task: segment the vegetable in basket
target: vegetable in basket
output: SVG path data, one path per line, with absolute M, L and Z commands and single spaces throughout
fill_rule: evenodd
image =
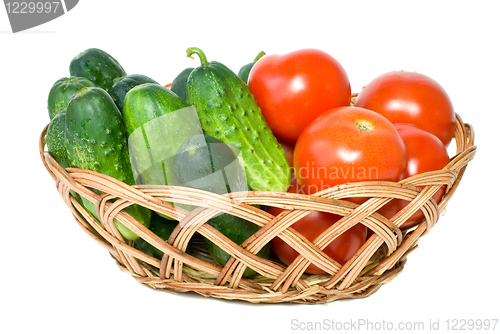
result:
M 65 134 L 67 151 L 71 166 L 90 170 L 110 176 L 129 185 L 135 184 L 129 154 L 126 133 L 121 114 L 109 94 L 101 88 L 97 87 L 82 88 L 71 100 L 66 111 L 66 130 Z M 149 227 L 151 216 L 151 211 L 138 205 L 134 204 L 123 210 L 145 226 Z M 115 226 L 124 238 L 133 241 L 139 237 L 121 223 L 115 219 Z M 82 197 L 84 205 L 97 218 L 96 205 Z
M 243 65 L 240 69 L 238 73 L 238 76 L 246 83 L 248 83 L 248 80 L 249 74 L 251 70 L 257 61 L 261 59 L 265 54 L 264 50 L 263 52 L 262 50 L 256 57 L 253 62 Z
M 176 177 L 180 185 L 221 194 L 232 192 L 239 192 L 248 190 L 245 174 L 238 161 L 237 156 L 230 147 L 221 141 L 213 137 L 201 134 L 189 138 L 180 146 L 175 158 L 174 168 Z M 234 216 L 229 213 L 222 213 L 210 219 L 209 224 L 238 245 L 240 245 L 259 230 L 258 226 L 242 218 Z M 210 254 L 220 266 L 224 266 L 230 258 L 230 255 L 205 237 L 205 243 Z M 266 244 L 256 255 L 267 259 L 270 254 L 270 244 Z M 253 269 L 246 267 L 243 276 L 248 277 L 256 273 Z
M 48 101 L 47 105 L 50 119 L 51 120 L 60 112 L 66 109 L 69 102 L 73 95 L 78 92 L 81 88 L 88 87 L 93 87 L 95 86 L 92 82 L 85 78 L 81 77 L 72 76 L 70 77 L 65 77 L 61 78 L 54 83 L 49 93 L 48 97 Z
M 284 152 L 263 117 L 261 111 L 248 87 L 237 75 L 224 65 L 217 61 L 208 62 L 204 53 L 198 48 L 187 48 L 187 56 L 191 57 L 194 53 L 200 57 L 201 65 L 192 71 L 188 79 L 187 88 L 187 104 L 195 105 L 204 133 L 220 140 L 225 143 L 234 145 L 241 153 L 238 160 L 245 171 L 248 184 L 253 190 L 264 191 L 286 191 L 290 185 L 291 175 L 290 168 Z
M 176 77 L 172 82 L 171 87 L 170 89 L 180 97 L 184 100 L 186 101 L 187 81 L 190 74 L 194 68 L 190 67 L 185 69 L 180 73 L 176 76 Z
M 89 80 L 95 84 L 95 86 L 100 87 L 109 92 L 116 78 L 122 77 L 127 75 L 127 73 L 116 59 L 104 51 L 96 48 L 91 48 L 82 52 L 73 58 L 69 68 L 71 76 L 83 77 Z
M 123 77 L 117 78 L 114 81 L 114 83 L 109 92 L 110 96 L 112 97 L 120 111 L 123 113 L 123 107 L 125 98 L 127 93 L 133 88 L 141 84 L 148 83 L 158 84 L 156 81 L 144 75 L 138 74 L 131 74 Z

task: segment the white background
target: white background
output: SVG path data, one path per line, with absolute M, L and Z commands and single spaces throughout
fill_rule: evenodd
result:
M 340 323 L 363 319 L 376 323 L 423 322 L 427 330 L 430 322 L 439 320 L 440 330 L 446 330 L 446 319 L 500 319 L 498 276 L 500 221 L 498 214 L 498 140 L 500 76 L 498 38 L 500 27 L 498 19 L 499 3 L 495 1 L 253 1 L 247 3 L 223 1 L 112 1 L 82 0 L 74 9 L 56 20 L 17 34 L 11 33 L 5 10 L 0 7 L 0 93 L 2 160 L 1 206 L 0 333 L 149 333 L 188 332 L 277 333 L 295 332 L 292 322 L 322 321 L 332 319 Z M 78 53 L 90 47 L 100 48 L 115 56 L 128 73 L 143 73 L 162 83 L 169 83 L 185 67 L 198 66 L 198 60 L 185 58 L 185 49 L 192 46 L 202 47 L 209 59 L 223 62 L 236 72 L 262 49 L 268 54 L 283 53 L 307 47 L 318 48 L 328 52 L 341 62 L 349 76 L 354 93 L 377 75 L 393 70 L 419 71 L 433 78 L 445 88 L 452 100 L 456 111 L 476 129 L 478 150 L 445 214 L 429 235 L 421 239 L 419 248 L 411 254 L 401 275 L 366 299 L 336 302 L 324 305 L 253 305 L 248 303 L 222 301 L 189 294 L 172 295 L 144 287 L 118 269 L 110 255 L 82 231 L 61 199 L 38 154 L 38 136 L 48 122 L 47 95 L 54 81 L 68 75 L 69 62 Z

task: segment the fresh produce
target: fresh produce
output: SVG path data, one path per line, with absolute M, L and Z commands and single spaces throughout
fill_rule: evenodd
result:
M 65 140 L 66 114 L 66 109 L 56 115 L 51 121 L 48 128 L 46 138 L 46 143 L 48 151 L 61 167 L 66 168 L 70 166 L 70 162 L 68 156 Z
M 194 68 L 190 67 L 185 69 L 180 73 L 177 76 L 172 82 L 170 89 L 185 101 L 187 100 L 186 94 L 187 88 L 187 81 L 190 74 Z
M 83 77 L 89 80 L 95 84 L 95 86 L 100 87 L 109 92 L 116 78 L 122 77 L 128 75 L 115 58 L 104 51 L 96 48 L 91 48 L 82 52 L 73 58 L 69 68 L 71 76 Z
M 372 111 L 356 107 L 338 107 L 325 112 L 316 119 L 303 131 L 296 144 L 294 152 L 294 164 L 296 176 L 299 184 L 305 187 L 305 192 L 310 194 L 342 183 L 380 180 L 397 182 L 404 177 L 407 163 L 406 149 L 403 141 L 392 123 L 382 116 Z
M 326 52 L 314 49 L 303 49 L 280 55 L 259 53 L 254 61 L 241 67 L 237 75 L 222 63 L 208 60 L 201 49 L 187 48 L 187 57 L 199 56 L 201 67 L 187 68 L 177 75 L 168 89 L 149 77 L 138 74 L 128 75 L 115 58 L 98 48 L 86 49 L 70 62 L 70 77 L 63 77 L 53 84 L 48 97 L 49 125 L 46 137 L 47 150 L 63 168 L 75 167 L 105 174 L 129 185 L 140 184 L 190 187 L 218 194 L 252 190 L 286 192 L 308 195 L 342 184 L 366 181 L 400 181 L 405 178 L 444 168 L 450 161 L 446 148 L 454 136 L 455 116 L 450 99 L 442 87 L 430 77 L 413 72 L 395 71 L 383 74 L 371 81 L 358 95 L 354 106 L 350 106 L 351 89 L 348 77 L 341 64 Z M 359 222 L 323 248 L 324 253 L 342 265 L 354 255 L 373 232 Z M 235 244 L 240 245 L 260 231 L 258 225 L 227 213 L 220 213 L 207 222 Z M 123 210 L 166 242 L 179 222 L 135 204 Z M 311 242 L 342 218 L 327 212 L 313 211 L 290 227 Z M 281 262 L 289 265 L 299 253 L 276 236 L 257 255 L 268 260 L 272 249 Z M 164 254 L 114 219 L 114 223 L 123 238 L 146 254 L 161 260 Z M 231 256 L 206 237 L 204 241 L 210 255 L 219 266 L 225 266 Z M 407 201 L 394 199 L 376 212 L 390 219 L 407 205 Z M 72 190 L 72 194 L 97 221 L 98 217 L 95 204 Z M 400 227 L 412 228 L 424 218 L 420 209 Z M 323 270 L 310 263 L 305 272 L 309 274 L 324 274 Z M 368 198 L 350 197 L 342 199 L 362 205 Z M 446 189 L 444 185 L 433 197 L 436 202 L 441 201 Z M 275 216 L 284 211 L 269 204 L 268 212 Z M 248 277 L 257 273 L 247 267 L 243 276 Z M 176 204 L 189 212 L 194 207 L 181 203 Z
M 195 135 L 184 142 L 180 147 L 175 157 L 175 173 L 180 185 L 191 187 L 220 194 L 249 190 L 246 183 L 245 173 L 239 164 L 237 157 L 228 145 L 213 137 L 206 135 Z M 209 224 L 231 240 L 239 245 L 259 230 L 259 227 L 244 219 L 224 213 L 216 216 L 209 220 Z M 205 238 L 205 243 L 210 254 L 220 266 L 224 266 L 231 256 L 209 240 Z M 270 252 L 270 247 L 268 243 L 257 255 L 268 259 Z M 244 272 L 245 277 L 256 274 L 252 269 L 246 268 Z
M 48 110 L 49 116 L 51 120 L 60 112 L 66 109 L 69 101 L 73 96 L 77 92 L 82 88 L 87 87 L 94 87 L 94 83 L 85 78 L 73 76 L 71 77 L 65 77 L 61 78 L 54 83 L 49 93 L 48 100 Z
M 210 225 L 212 226 L 236 244 L 240 245 L 260 229 L 258 226 L 244 219 L 228 214 L 223 214 L 210 220 Z M 218 246 L 209 240 L 205 238 L 205 244 L 209 252 L 219 266 L 224 266 L 230 258 L 230 255 L 224 251 Z M 265 259 L 269 258 L 271 248 L 271 244 L 266 244 L 256 255 Z M 243 274 L 244 277 L 248 277 L 253 275 L 257 272 L 247 266 Z
M 243 65 L 240 69 L 238 73 L 238 76 L 246 83 L 248 83 L 248 79 L 250 71 L 258 60 L 260 60 L 265 54 L 264 50 L 263 52 L 262 50 L 255 58 L 253 62 Z
M 437 137 L 410 124 L 394 124 L 404 142 L 407 152 L 407 168 L 404 176 L 405 178 L 426 172 L 434 171 L 443 169 L 450 161 L 448 154 L 444 145 Z M 418 209 L 401 227 L 406 228 L 414 226 L 424 218 L 422 211 Z M 445 192 L 447 186 L 443 186 L 432 196 L 438 204 Z M 395 205 L 398 211 L 409 203 L 405 201 L 396 199 L 387 205 Z
M 402 71 L 392 71 L 376 77 L 363 88 L 356 99 L 355 106 L 369 109 L 381 114 L 393 123 L 409 123 L 438 137 L 447 148 L 454 135 L 455 115 L 450 98 L 442 86 L 429 77 L 419 73 Z
M 79 90 L 70 101 L 66 113 L 66 127 L 65 131 L 66 145 L 71 166 L 90 170 L 104 174 L 130 185 L 135 185 L 129 156 L 126 133 L 121 114 L 112 99 L 106 91 L 97 87 L 90 87 Z M 151 212 L 147 209 L 134 204 L 124 210 L 129 213 L 147 228 L 150 223 Z M 115 226 L 125 239 L 133 240 L 139 237 L 115 219 Z M 97 212 L 94 204 L 83 198 L 85 207 L 97 217 Z
M 114 83 L 109 92 L 110 96 L 112 97 L 120 111 L 123 112 L 123 106 L 126 94 L 134 87 L 145 83 L 149 83 L 158 84 L 156 81 L 144 75 L 138 74 L 132 74 L 119 78 L 115 78 Z
M 201 66 L 193 70 L 188 78 L 187 91 L 187 103 L 196 107 L 204 133 L 236 147 L 240 151 L 239 160 L 246 173 L 247 181 L 252 190 L 273 191 L 286 191 L 290 184 L 291 173 L 289 165 L 284 152 L 263 117 L 261 111 L 248 87 L 237 75 L 224 65 L 216 61 L 208 62 L 203 52 L 197 48 L 188 48 L 187 53 L 189 57 L 194 54 L 198 55 L 201 61 Z
M 149 227 L 149 230 L 158 236 L 158 237 L 167 242 L 170 236 L 179 222 L 172 220 L 168 220 L 153 212 L 151 218 L 151 223 Z M 163 252 L 142 239 L 140 238 L 135 241 L 136 245 L 139 250 L 148 255 L 156 258 L 161 260 L 164 254 Z M 187 254 L 191 251 L 192 247 L 191 243 L 189 243 L 186 250 Z
M 246 191 L 248 190 L 245 173 L 239 164 L 237 157 L 228 145 L 213 137 L 207 135 L 199 134 L 191 137 L 185 140 L 179 148 L 175 156 L 174 163 L 174 171 L 178 184 L 187 186 L 219 194 L 223 194 L 231 192 Z
M 322 51 L 313 49 L 302 49 L 282 55 L 268 55 L 259 60 L 253 67 L 249 76 L 248 83 L 250 90 L 261 109 L 263 115 L 276 137 L 285 141 L 296 142 L 300 134 L 306 126 L 322 113 L 335 107 L 349 106 L 351 97 L 351 90 L 348 76 L 339 62 L 330 55 Z
M 367 228 L 362 224 L 357 224 L 338 237 L 324 248 L 324 252 L 340 264 L 343 264 L 356 253 L 366 240 L 367 236 Z M 313 211 L 295 223 L 291 227 L 311 242 L 328 228 L 339 220 L 341 216 L 329 213 L 317 211 Z M 292 263 L 299 254 L 285 242 L 276 236 L 272 241 L 272 247 L 275 253 L 282 262 L 288 265 Z M 288 192 L 293 193 L 304 193 L 303 188 L 299 186 L 294 173 L 292 173 L 292 182 Z M 281 142 L 282 146 L 292 162 L 293 156 L 294 145 L 287 142 Z M 324 274 L 325 272 L 313 264 L 310 264 L 304 272 L 311 274 Z M 267 211 L 276 216 L 285 210 L 270 206 Z
M 134 163 L 134 172 L 137 180 L 140 176 L 141 184 L 171 184 L 175 177 L 173 173 L 173 159 L 178 148 L 184 140 L 196 134 L 202 133 L 195 113 L 191 114 L 183 109 L 187 107 L 186 102 L 168 89 L 156 84 L 146 83 L 134 87 L 127 93 L 124 103 L 123 117 L 130 150 Z
M 342 265 L 350 259 L 366 241 L 367 235 L 367 227 L 359 223 L 343 233 L 326 246 L 323 250 L 326 254 L 337 262 Z M 312 241 L 331 226 L 343 217 L 329 213 L 316 211 L 313 211 L 306 216 L 293 224 L 291 227 L 311 242 Z M 280 260 L 284 263 L 288 265 L 300 254 L 285 242 L 276 236 L 272 241 L 272 248 Z M 304 272 L 311 274 L 325 274 L 325 272 L 314 264 L 310 264 Z M 269 207 L 269 212 L 274 215 L 280 214 L 283 210 L 275 207 Z

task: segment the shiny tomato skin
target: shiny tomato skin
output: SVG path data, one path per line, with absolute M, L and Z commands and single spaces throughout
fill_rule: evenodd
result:
M 323 112 L 335 107 L 350 105 L 351 89 L 348 77 L 343 67 L 337 60 L 327 53 L 316 49 L 302 49 L 285 54 L 267 55 L 259 60 L 253 67 L 249 75 L 248 83 L 250 90 L 262 111 L 263 116 L 277 138 L 290 142 L 295 142 L 304 128 L 313 120 Z
M 410 124 L 394 124 L 404 142 L 407 150 L 407 168 L 405 174 L 405 178 L 427 172 L 443 169 L 450 161 L 446 148 L 443 144 L 437 137 Z M 406 228 L 412 227 L 425 218 L 420 209 L 412 215 L 401 227 Z M 432 196 L 438 204 L 445 192 L 447 186 L 443 186 Z M 409 202 L 401 200 L 394 200 L 387 206 L 396 206 L 399 210 L 405 207 Z
M 357 224 L 337 238 L 324 249 L 324 252 L 340 264 L 344 264 L 363 244 L 367 238 L 367 233 L 368 229 L 363 224 Z M 309 240 L 312 241 L 329 227 L 339 220 L 341 216 L 329 213 L 313 211 L 295 223 L 291 226 Z M 291 247 L 279 238 L 277 237 L 272 240 L 272 245 L 273 249 L 280 260 L 288 265 L 297 257 L 298 253 Z M 293 169 L 293 160 L 294 144 L 287 142 L 279 141 L 289 159 L 290 164 Z M 304 194 L 303 188 L 298 185 L 295 175 L 292 168 L 292 178 L 291 185 L 287 192 L 294 193 L 300 193 Z M 305 272 L 311 274 L 322 274 L 326 272 L 311 263 Z M 270 206 L 267 211 L 276 216 L 285 210 Z
M 356 97 L 355 106 L 369 109 L 378 112 L 393 123 L 410 123 L 425 131 L 432 133 L 442 141 L 447 148 L 454 136 L 455 114 L 450 97 L 439 83 L 427 76 L 416 72 L 393 71 L 378 76 L 366 85 Z
M 343 183 L 369 181 L 400 181 L 403 177 L 406 170 L 406 149 L 403 141 L 392 123 L 379 114 L 366 109 L 355 107 L 340 107 L 329 110 L 318 117 L 303 131 L 296 144 L 294 152 L 294 165 L 297 180 L 307 193 L 311 194 Z

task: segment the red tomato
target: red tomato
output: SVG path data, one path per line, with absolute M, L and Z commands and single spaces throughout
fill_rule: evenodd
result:
M 310 194 L 342 183 L 380 180 L 397 182 L 402 179 L 406 170 L 406 150 L 403 141 L 392 123 L 379 114 L 366 109 L 354 107 L 338 107 L 330 110 L 322 114 L 303 131 L 296 144 L 294 152 L 294 164 L 296 176 L 299 184 L 305 187 L 305 191 Z
M 349 80 L 345 71 L 337 60 L 323 51 L 312 49 L 304 49 L 281 55 L 268 55 L 262 58 L 254 65 L 249 74 L 248 85 L 258 104 L 266 121 L 277 138 L 291 142 L 295 142 L 304 128 L 313 120 L 323 112 L 338 106 L 346 106 L 350 105 L 351 92 Z
M 329 256 L 342 265 L 349 260 L 364 243 L 367 236 L 367 227 L 361 224 L 357 224 L 332 241 L 323 251 Z M 301 234 L 307 239 L 312 241 L 323 232 L 341 218 L 341 216 L 323 212 L 313 211 L 306 216 L 293 224 L 291 227 Z M 272 246 L 275 253 L 282 262 L 288 265 L 300 254 L 279 238 L 275 237 L 272 241 Z M 325 272 L 311 263 L 304 272 L 311 274 L 324 274 Z M 283 210 L 275 207 L 269 207 L 269 212 L 274 215 L 280 214 Z
M 357 224 L 337 238 L 324 249 L 324 252 L 340 264 L 344 264 L 362 245 L 366 241 L 368 228 L 361 224 Z M 339 220 L 341 216 L 323 212 L 313 211 L 292 225 L 295 230 L 300 233 L 309 240 L 312 241 L 329 227 Z M 288 265 L 298 256 L 298 253 L 291 247 L 279 238 L 275 237 L 272 241 L 273 249 L 280 260 Z M 280 143 L 284 149 L 291 166 L 293 167 L 293 158 L 294 144 L 280 141 Z M 288 192 L 293 193 L 304 193 L 296 181 L 294 173 L 292 171 L 292 181 Z M 311 263 L 305 272 L 312 274 L 320 274 L 325 272 Z M 268 212 L 276 216 L 284 210 L 276 207 L 269 207 Z
M 409 124 L 394 124 L 404 142 L 407 150 L 407 169 L 405 174 L 405 178 L 422 173 L 441 169 L 445 167 L 450 161 L 448 154 L 444 145 L 437 137 L 429 133 Z M 420 209 L 406 221 L 401 227 L 406 228 L 414 226 L 425 217 Z M 401 200 L 393 200 L 387 207 L 393 206 L 397 208 L 396 212 L 405 207 L 409 202 Z M 446 187 L 444 186 L 437 191 L 433 197 L 438 204 L 445 192 Z
M 454 109 L 449 97 L 441 85 L 425 75 L 414 72 L 394 71 L 380 75 L 369 83 L 363 88 L 356 99 L 355 106 L 369 109 L 378 112 L 393 123 L 409 123 L 438 137 L 447 148 L 454 135 L 455 117 Z

